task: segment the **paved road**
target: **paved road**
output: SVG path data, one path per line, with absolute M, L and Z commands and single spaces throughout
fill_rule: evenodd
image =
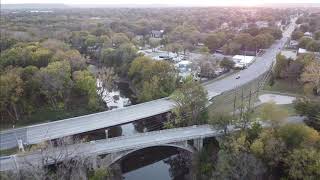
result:
M 89 115 L 47 123 L 4 131 L 0 132 L 0 150 L 8 149 L 17 147 L 17 139 L 22 139 L 25 144 L 35 144 L 43 141 L 67 136 L 112 126 L 129 123 L 144 118 L 149 117 L 170 111 L 174 106 L 174 102 L 166 98 L 157 100 L 110 111 L 103 112 Z M 210 84 L 205 85 L 206 90 L 208 91 L 208 95 L 210 99 L 224 92 L 235 88 L 251 81 L 268 71 L 277 54 L 280 50 L 279 48 L 283 47 L 288 38 L 294 29 L 294 24 L 293 22 L 283 34 L 283 38 L 279 40 L 268 49 L 266 53 L 260 57 L 250 66 L 241 72 L 241 78 L 237 80 L 234 78 L 238 75 L 236 74 L 214 82 Z
M 43 158 L 48 157 L 61 157 L 59 158 L 54 158 L 59 161 L 60 161 L 67 157 L 69 158 L 77 156 L 86 157 L 128 150 L 134 149 L 138 149 L 172 143 L 201 138 L 223 135 L 223 130 L 219 129 L 215 129 L 208 125 L 204 125 L 200 126 L 193 126 L 189 127 L 172 129 L 156 131 L 132 135 L 133 136 L 124 136 L 91 142 L 73 145 L 70 145 L 66 147 L 52 149 L 52 151 L 45 152 L 46 156 L 44 156 L 39 152 L 34 152 L 29 154 L 17 155 L 9 156 L 0 158 L 0 171 L 4 171 L 12 169 L 16 169 L 17 165 L 20 168 L 24 166 L 25 162 L 33 163 L 35 165 L 41 165 Z M 295 116 L 296 117 L 291 117 L 286 120 L 286 123 L 302 123 L 304 118 L 303 117 Z M 229 132 L 233 132 L 239 130 L 233 126 L 228 127 Z M 269 127 L 268 123 L 262 123 L 262 127 Z M 48 161 L 48 164 L 54 163 L 52 161 Z

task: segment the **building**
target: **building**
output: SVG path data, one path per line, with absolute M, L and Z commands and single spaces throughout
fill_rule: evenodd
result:
M 289 45 L 288 43 L 288 48 L 297 49 L 298 48 L 299 42 L 295 40 L 290 40 Z
M 300 48 L 299 47 L 298 54 L 305 54 L 309 52 L 305 49 L 301 48 Z
M 256 56 L 249 56 L 239 55 L 235 55 L 235 57 L 234 55 L 232 59 L 235 63 L 235 67 L 238 68 L 245 68 L 254 61 L 255 57 Z
M 269 27 L 269 23 L 266 21 L 258 21 L 254 24 L 256 24 L 258 28 L 264 28 Z
M 220 28 L 223 29 L 228 29 L 229 27 L 228 23 L 226 22 L 225 22 L 221 24 Z
M 297 51 L 295 50 L 282 50 L 280 54 L 284 56 L 288 59 L 296 60 L 297 58 Z
M 164 33 L 164 30 L 152 30 L 150 34 L 152 36 L 150 37 L 157 38 L 162 38 Z
M 310 32 L 305 32 L 304 35 L 305 37 L 309 37 L 312 38 L 312 33 Z
M 179 76 L 183 78 L 188 77 L 186 76 L 191 76 L 195 77 L 194 73 L 192 71 L 192 62 L 184 60 L 185 61 L 181 61 L 175 64 L 176 69 L 179 71 Z

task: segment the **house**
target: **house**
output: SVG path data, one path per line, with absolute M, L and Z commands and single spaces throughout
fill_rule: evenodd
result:
M 221 29 L 225 29 L 229 28 L 229 27 L 228 23 L 225 22 L 221 24 L 223 25 L 220 26 Z
M 304 35 L 305 37 L 309 37 L 312 38 L 312 33 L 310 32 L 305 32 Z
M 297 49 L 298 48 L 299 42 L 295 40 L 290 40 L 289 45 L 288 43 L 288 48 Z
M 183 78 L 184 78 L 191 75 L 192 76 L 194 76 L 194 73 L 192 71 L 192 62 L 184 60 L 185 61 L 181 61 L 175 64 L 176 69 L 179 71 L 179 76 Z
M 254 24 L 256 24 L 258 28 L 264 28 L 269 27 L 269 23 L 266 21 L 258 21 Z
M 150 33 L 151 37 L 156 38 L 162 38 L 164 33 L 164 30 L 152 30 Z
M 288 59 L 296 60 L 297 58 L 297 51 L 295 50 L 284 50 L 279 53 L 284 56 Z
M 301 48 L 300 48 L 299 47 L 298 54 L 305 54 L 309 52 L 305 49 Z
M 235 55 L 235 57 L 234 55 L 232 59 L 235 63 L 235 67 L 238 68 L 246 68 L 249 64 L 253 62 L 255 58 L 255 56 L 249 56 L 239 55 Z

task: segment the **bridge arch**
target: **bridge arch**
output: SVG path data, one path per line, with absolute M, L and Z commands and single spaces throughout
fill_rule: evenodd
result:
M 125 151 L 114 153 L 109 154 L 108 163 L 107 161 L 108 166 L 113 164 L 123 158 L 134 152 L 142 150 L 146 148 L 159 147 L 173 147 L 179 149 L 181 149 L 187 151 L 191 153 L 194 153 L 195 151 L 194 147 L 193 147 L 185 142 L 183 143 L 178 143 L 166 144 L 162 144 L 150 146 L 142 147 Z

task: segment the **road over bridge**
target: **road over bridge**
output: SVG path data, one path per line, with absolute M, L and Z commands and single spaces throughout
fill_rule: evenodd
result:
M 165 98 L 127 107 L 93 114 L 46 123 L 9 130 L 0 132 L 0 150 L 8 149 L 17 147 L 17 140 L 20 139 L 26 144 L 36 144 L 44 141 L 63 137 L 82 133 L 108 127 L 129 123 L 141 119 L 157 115 L 171 110 L 174 106 L 174 102 L 167 98 Z M 283 34 L 283 38 L 271 46 L 261 57 L 257 57 L 254 63 L 246 69 L 241 71 L 241 78 L 236 80 L 236 75 L 232 75 L 220 80 L 208 84 L 204 86 L 208 93 L 208 98 L 210 99 L 222 93 L 233 89 L 254 80 L 269 70 L 275 59 L 276 55 L 285 44 L 294 29 L 296 19 L 291 22 L 288 28 Z
M 82 143 L 53 148 L 45 152 L 46 153 L 37 151 L 27 154 L 15 155 L 3 157 L 0 158 L 0 171 L 14 170 L 15 169 L 30 166 L 30 162 L 34 166 L 53 164 L 53 162 L 62 161 L 69 158 L 86 157 L 94 157 L 105 154 L 113 154 L 117 155 L 113 157 L 110 164 L 131 152 L 137 150 L 149 147 L 158 146 L 171 146 L 180 148 L 191 151 L 189 146 L 186 142 L 189 140 L 194 140 L 194 147 L 196 151 L 202 148 L 202 140 L 207 137 L 214 137 L 223 135 L 224 131 L 221 129 L 215 129 L 211 126 L 207 125 L 201 125 L 199 126 L 193 126 L 181 128 L 170 129 L 137 134 L 130 136 L 123 136 L 102 140 L 85 143 Z M 286 123 L 303 123 L 303 117 L 291 117 L 286 120 Z M 233 126 L 229 126 L 227 131 L 232 132 L 239 130 L 240 129 Z M 262 127 L 268 127 L 269 123 L 262 123 Z M 119 153 L 120 152 L 126 152 L 124 153 Z M 44 160 L 46 160 L 44 164 Z

